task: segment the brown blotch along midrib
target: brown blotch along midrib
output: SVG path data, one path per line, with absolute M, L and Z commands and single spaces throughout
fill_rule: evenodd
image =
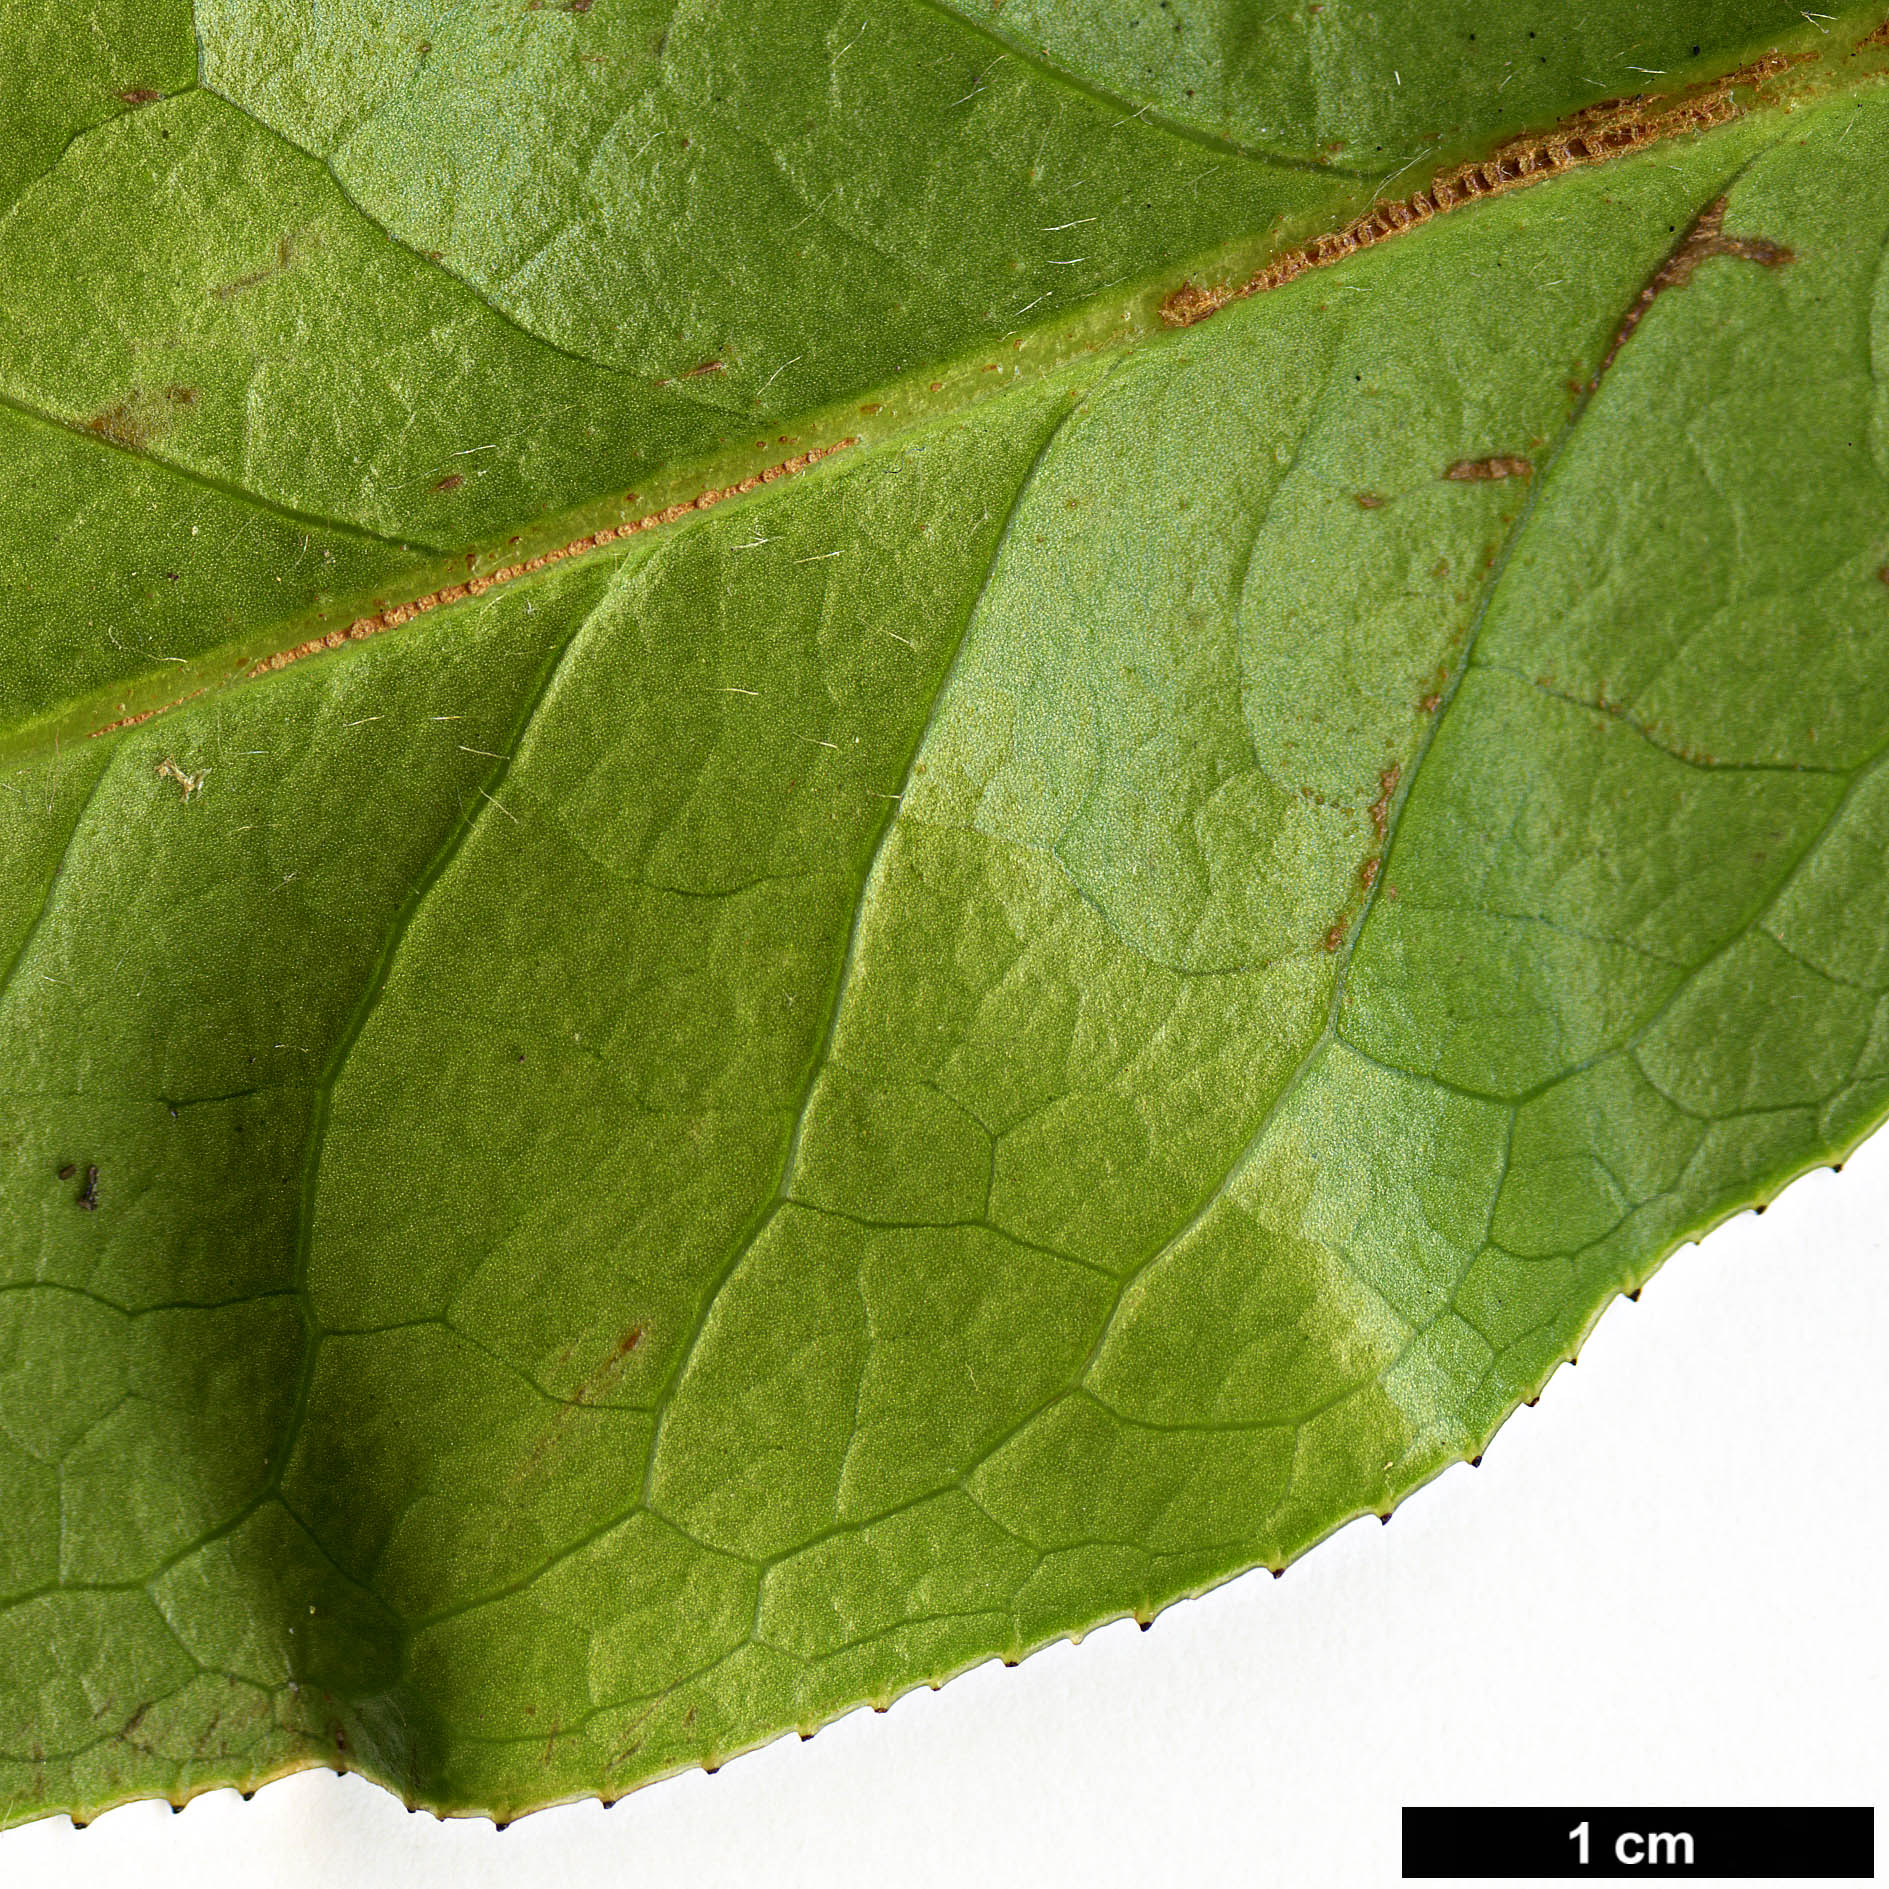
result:
M 826 446 L 816 447 L 722 487 L 710 488 L 690 498 L 615 526 L 607 526 L 554 549 L 378 611 L 255 662 L 242 673 L 254 680 L 308 658 L 376 635 L 438 608 L 482 596 L 486 591 L 566 560 L 705 510 L 801 472 L 820 461 L 859 443 L 858 436 L 849 436 Z M 205 685 L 168 701 L 118 718 L 89 731 L 89 738 L 95 739 L 141 725 L 207 691 Z
M 1374 204 L 1340 230 L 1315 239 L 1280 256 L 1242 282 L 1208 287 L 1187 281 L 1161 304 L 1162 320 L 1171 326 L 1191 326 L 1233 301 L 1274 289 L 1313 269 L 1329 266 L 1462 205 L 1517 189 L 1571 169 L 1594 165 L 1667 139 L 1724 125 L 1743 113 L 1733 91 L 1775 77 L 1800 60 L 1774 52 L 1728 75 L 1706 93 L 1672 103 L 1640 96 L 1602 101 L 1579 111 L 1549 133 L 1513 140 L 1484 159 L 1456 166 L 1402 200 Z

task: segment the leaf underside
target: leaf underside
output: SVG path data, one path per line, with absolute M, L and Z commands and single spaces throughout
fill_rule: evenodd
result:
M 964 5 L 658 6 L 288 8 L 118 0 L 81 36 L 48 4 L 13 9 L 0 167 L 0 1629 L 0 1821 L 339 1765 L 442 1811 L 498 1814 L 634 1785 L 1269 1566 L 1469 1457 L 1677 1243 L 1848 1150 L 1889 1112 L 1889 395 L 1889 98 L 1867 9 L 1779 29 L 1776 6 L 1549 8 L 1196 6 Z M 1316 265 L 1242 295 L 1284 256 Z

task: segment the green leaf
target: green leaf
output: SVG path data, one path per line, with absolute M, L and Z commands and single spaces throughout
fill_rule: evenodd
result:
M 1857 8 L 1774 35 L 1775 6 L 1511 8 L 1218 9 L 762 7 L 737 31 L 710 8 L 328 6 L 316 16 L 208 0 L 106 10 L 81 44 L 55 9 L 15 9 L 0 305 L 0 1788 L 12 1819 L 342 1764 L 436 1808 L 498 1813 L 631 1786 L 1291 1557 L 1466 1457 L 1677 1244 L 1854 1145 L 1889 1109 L 1887 446 L 1875 367 L 1889 211 L 1888 53 Z

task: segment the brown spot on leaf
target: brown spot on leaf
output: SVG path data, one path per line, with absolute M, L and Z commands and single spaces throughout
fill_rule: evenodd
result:
M 1388 811 L 1401 777 L 1401 765 L 1394 764 L 1380 775 L 1378 796 L 1367 810 L 1378 838 L 1381 842 L 1387 834 Z
M 1526 458 L 1510 455 L 1455 462 L 1442 473 L 1445 480 L 1463 482 L 1503 481 L 1513 477 L 1526 480 L 1532 477 L 1533 464 Z
M 117 95 L 121 102 L 131 107 L 139 107 L 160 101 L 165 96 L 162 92 L 146 87 L 135 87 L 120 91 Z
M 1354 495 L 1355 501 L 1360 508 L 1366 510 L 1374 510 L 1383 507 L 1386 501 L 1383 497 L 1374 493 L 1360 492 Z
M 1208 289 L 1189 280 L 1184 282 L 1167 296 L 1161 307 L 1162 321 L 1171 326 L 1191 325 L 1214 313 L 1227 301 L 1235 298 L 1235 292 Z
M 81 423 L 84 430 L 134 453 L 145 450 L 166 430 L 166 414 L 163 406 L 146 393 L 134 389 L 131 393 L 94 413 Z
M 96 1211 L 99 1205 L 98 1194 L 99 1170 L 96 1165 L 89 1165 L 86 1170 L 86 1177 L 83 1189 L 77 1199 L 77 1206 L 88 1211 Z
M 435 482 L 433 489 L 437 492 L 450 492 L 456 490 L 464 484 L 464 474 L 453 473 L 441 478 Z

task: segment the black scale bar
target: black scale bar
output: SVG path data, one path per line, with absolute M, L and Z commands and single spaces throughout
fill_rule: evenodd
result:
M 1871 1880 L 1874 1876 L 1874 1811 L 1869 1808 L 1626 1809 L 1585 1807 L 1556 1809 L 1484 1808 L 1405 1808 L 1403 1812 L 1403 1878 L 1538 1879 L 1708 1877 L 1753 1880 L 1788 1878 Z

